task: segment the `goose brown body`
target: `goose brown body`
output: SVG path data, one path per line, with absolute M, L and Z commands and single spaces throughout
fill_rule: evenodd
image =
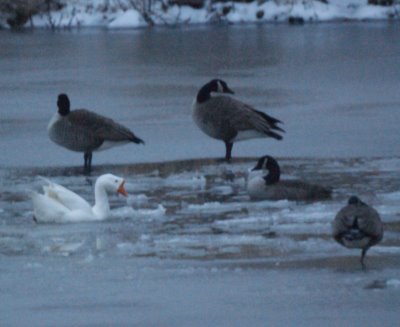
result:
M 139 138 L 130 130 L 126 127 L 118 123 L 111 119 L 85 109 L 79 109 L 71 111 L 68 97 L 64 94 L 60 94 L 58 98 L 58 111 L 53 117 L 49 123 L 48 128 L 48 134 L 50 139 L 55 143 L 72 151 L 83 152 L 85 161 L 84 165 L 86 171 L 90 171 L 91 165 L 92 152 L 104 150 L 116 146 L 132 142 L 137 144 L 145 142 Z
M 357 196 L 353 196 L 349 198 L 347 205 L 338 212 L 332 224 L 332 234 L 334 239 L 340 244 L 348 248 L 358 248 L 362 250 L 361 255 L 361 265 L 365 269 L 364 258 L 368 249 L 381 241 L 383 237 L 383 225 L 379 213 L 373 208 L 362 201 Z
M 263 156 L 258 160 L 257 164 L 252 171 L 258 171 L 265 172 L 265 174 L 258 174 L 254 176 L 250 172 L 247 186 L 247 190 L 250 197 L 257 200 L 280 200 L 285 199 L 295 201 L 313 201 L 329 199 L 331 196 L 331 190 L 323 186 L 309 183 L 299 180 L 280 180 L 280 168 L 278 163 L 272 156 Z
M 283 139 L 279 133 L 285 131 L 278 125 L 281 121 L 253 108 L 245 103 L 225 95 L 211 96 L 211 92 L 228 93 L 232 94 L 234 93 L 227 85 L 224 81 L 216 79 L 204 85 L 199 91 L 193 103 L 193 118 L 196 124 L 204 133 L 213 138 L 224 141 L 226 149 L 225 160 L 229 161 L 231 158 L 231 153 L 234 142 L 253 138 L 270 137 L 279 140 Z

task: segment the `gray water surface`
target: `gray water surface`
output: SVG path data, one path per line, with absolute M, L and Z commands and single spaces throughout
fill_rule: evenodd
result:
M 146 146 L 126 146 L 94 155 L 94 163 L 131 163 L 215 156 L 220 158 L 224 151 L 222 143 L 208 138 L 196 128 L 191 119 L 191 103 L 199 88 L 210 79 L 217 77 L 224 78 L 235 92 L 236 97 L 282 120 L 287 133 L 283 142 L 272 140 L 256 140 L 235 144 L 233 155 L 255 156 L 268 152 L 275 155 L 304 157 L 349 156 L 392 156 L 398 154 L 398 130 L 400 95 L 398 88 L 400 77 L 400 60 L 399 23 L 378 23 L 324 24 L 293 27 L 282 25 L 219 26 L 177 29 L 155 29 L 131 31 L 106 31 L 94 29 L 53 32 L 41 30 L 23 33 L 0 31 L 0 152 L 0 166 L 29 166 L 82 165 L 81 154 L 69 152 L 51 143 L 46 134 L 47 123 L 56 110 L 56 98 L 59 93 L 66 92 L 70 97 L 73 108 L 85 107 L 124 123 L 146 141 Z

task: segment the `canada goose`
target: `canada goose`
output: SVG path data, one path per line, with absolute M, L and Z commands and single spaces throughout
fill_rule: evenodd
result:
M 84 171 L 89 174 L 91 170 L 92 152 L 104 150 L 114 146 L 125 144 L 131 142 L 139 144 L 145 142 L 137 137 L 127 128 L 122 125 L 115 122 L 111 119 L 85 109 L 70 110 L 70 102 L 67 94 L 60 94 L 57 101 L 58 111 L 52 118 L 48 125 L 48 134 L 50 139 L 57 144 L 70 150 L 84 153 Z
M 321 186 L 297 180 L 290 180 L 280 181 L 280 168 L 278 163 L 272 156 L 263 156 L 258 161 L 256 165 L 249 174 L 247 185 L 247 190 L 249 195 L 252 199 L 277 200 L 284 199 L 298 201 L 310 201 L 327 199 L 331 197 L 331 190 Z M 254 171 L 261 171 L 266 173 L 265 175 L 255 174 Z
M 362 249 L 361 256 L 361 264 L 363 269 L 365 269 L 364 258 L 368 249 L 382 240 L 383 236 L 383 226 L 379 215 L 377 211 L 362 201 L 356 196 L 351 196 L 348 201 L 347 205 L 338 212 L 332 224 L 332 234 L 335 240 L 340 244 L 348 248 L 358 248 Z
M 284 132 L 285 131 L 276 124 L 283 122 L 257 110 L 242 102 L 227 96 L 222 95 L 218 96 L 211 96 L 211 92 L 226 93 L 234 94 L 225 81 L 218 79 L 213 79 L 202 87 L 199 91 L 193 103 L 193 118 L 198 127 L 206 134 L 210 137 L 224 141 L 226 149 L 225 160 L 230 162 L 233 143 L 237 141 L 255 138 L 266 137 L 271 137 L 281 141 L 282 137 L 278 132 Z
M 128 197 L 128 195 L 124 187 L 125 182 L 123 178 L 110 174 L 104 174 L 97 178 L 94 191 L 95 197 L 95 205 L 92 207 L 87 201 L 77 194 L 62 186 L 45 179 L 47 185 L 43 186 L 44 195 L 33 191 L 31 196 L 33 203 L 34 220 L 37 222 L 55 222 L 62 223 L 88 221 L 93 221 L 106 219 L 110 214 L 110 209 L 108 197 L 107 193 L 118 193 Z

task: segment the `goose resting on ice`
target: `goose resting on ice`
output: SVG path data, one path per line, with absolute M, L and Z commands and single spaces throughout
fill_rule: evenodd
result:
M 103 220 L 110 216 L 110 209 L 108 197 L 108 193 L 118 193 L 124 196 L 128 195 L 124 187 L 125 182 L 123 178 L 110 174 L 106 174 L 97 178 L 94 191 L 95 199 L 95 203 L 93 207 L 84 199 L 77 194 L 60 185 L 45 179 L 47 185 L 43 186 L 43 195 L 34 191 L 31 195 L 33 203 L 33 208 L 34 220 L 37 222 L 42 222 L 46 223 L 51 222 L 61 223 Z
M 331 197 L 331 190 L 319 185 L 312 184 L 299 180 L 280 180 L 280 168 L 278 163 L 272 156 L 263 156 L 258 161 L 256 165 L 249 174 L 247 185 L 247 190 L 249 195 L 252 199 L 263 200 L 280 200 L 284 199 L 296 201 L 314 201 L 328 199 Z M 254 174 L 258 171 L 262 171 L 264 174 Z

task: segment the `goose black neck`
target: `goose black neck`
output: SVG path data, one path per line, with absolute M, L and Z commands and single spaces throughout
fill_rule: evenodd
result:
M 359 230 L 358 219 L 358 217 L 356 217 L 353 222 L 351 229 Z
M 65 94 L 60 94 L 58 97 L 57 105 L 58 107 L 58 112 L 61 116 L 65 116 L 69 114 L 70 110 L 70 102 L 68 96 Z
M 273 161 L 270 160 L 268 165 L 267 168 L 269 172 L 265 177 L 264 175 L 264 177 L 266 184 L 270 185 L 273 184 L 278 183 L 280 179 L 280 168 L 276 161 L 275 160 Z
M 348 201 L 349 206 L 350 205 L 365 206 L 366 206 L 366 203 L 365 203 L 356 196 L 351 196 Z
M 202 103 L 210 99 L 211 96 L 210 95 L 212 91 L 211 88 L 210 83 L 206 84 L 199 90 L 196 100 L 198 103 Z

